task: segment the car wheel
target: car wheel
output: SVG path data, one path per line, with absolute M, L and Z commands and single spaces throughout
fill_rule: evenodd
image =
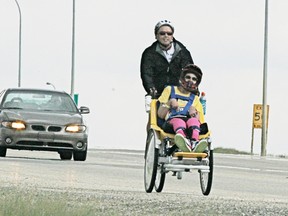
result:
M 4 147 L 0 147 L 0 157 L 5 157 L 6 156 L 7 148 Z
M 87 149 L 84 151 L 74 151 L 73 153 L 74 161 L 85 161 L 87 156 Z
M 72 158 L 72 151 L 59 151 L 60 156 L 61 160 L 71 160 Z

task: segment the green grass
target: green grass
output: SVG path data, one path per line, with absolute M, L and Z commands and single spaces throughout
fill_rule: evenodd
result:
M 231 154 L 239 154 L 250 155 L 250 153 L 248 152 L 236 150 L 237 149 L 227 148 L 218 147 L 214 149 L 215 154 L 216 153 Z
M 92 215 L 90 207 L 80 202 L 75 202 L 77 199 L 77 197 L 70 197 L 68 193 L 62 192 L 55 192 L 31 189 L 27 190 L 17 189 L 19 188 L 1 188 L 0 195 L 0 216 L 59 216 L 73 216 Z
M 248 155 L 252 154 L 250 152 L 242 151 L 237 150 L 232 148 L 228 148 L 216 147 L 218 148 L 214 148 L 214 153 L 230 154 L 235 154 Z M 267 155 L 269 156 L 283 158 L 288 158 L 288 155 L 284 155 L 284 154 L 282 155 Z

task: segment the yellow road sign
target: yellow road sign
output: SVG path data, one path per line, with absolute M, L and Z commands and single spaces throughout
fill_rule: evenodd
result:
M 253 115 L 253 128 L 262 128 L 262 104 L 254 104 Z M 267 105 L 267 117 L 266 115 L 267 122 L 267 126 L 268 128 L 268 123 L 269 109 L 269 105 Z

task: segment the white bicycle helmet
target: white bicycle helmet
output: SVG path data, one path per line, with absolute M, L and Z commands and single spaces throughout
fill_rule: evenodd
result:
M 165 26 L 169 26 L 172 30 L 173 34 L 174 32 L 174 27 L 170 21 L 168 20 L 162 20 L 158 22 L 155 26 L 154 32 L 155 34 L 156 35 L 160 27 Z

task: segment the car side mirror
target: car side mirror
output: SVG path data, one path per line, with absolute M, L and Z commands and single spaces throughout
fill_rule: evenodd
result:
M 83 114 L 89 114 L 90 112 L 89 108 L 84 106 L 81 106 L 79 109 L 80 113 Z

